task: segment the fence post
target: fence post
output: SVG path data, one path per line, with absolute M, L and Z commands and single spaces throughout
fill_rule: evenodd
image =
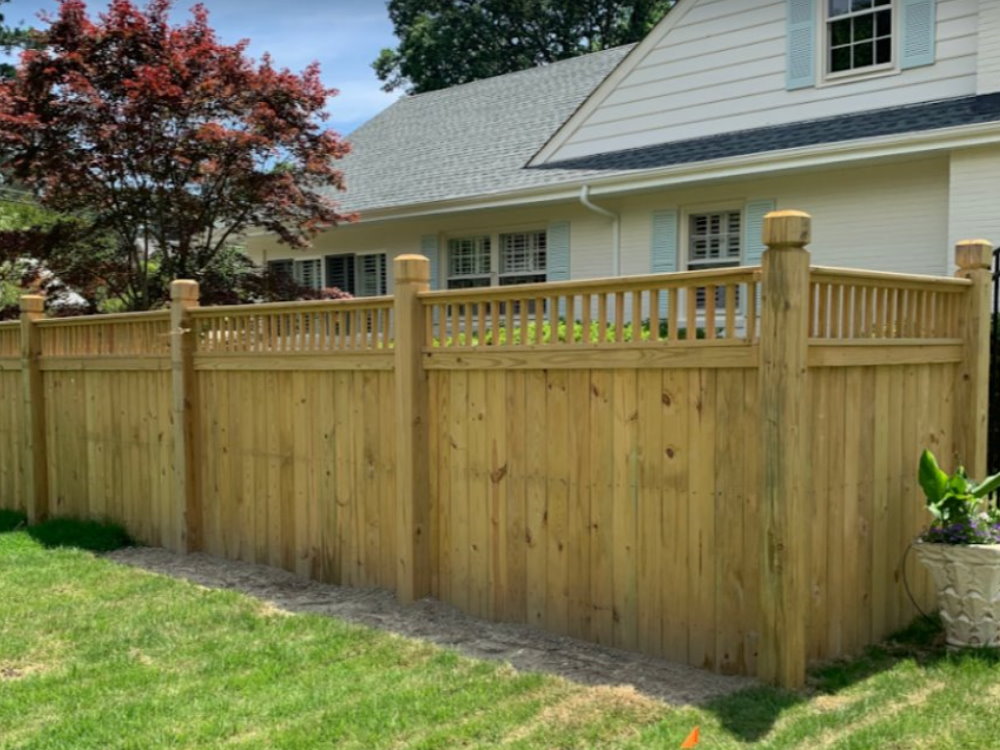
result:
M 30 524 L 35 524 L 47 519 L 49 512 L 46 433 L 42 375 L 40 367 L 41 345 L 39 328 L 35 323 L 44 317 L 45 297 L 37 295 L 22 295 L 20 299 L 20 310 L 21 360 L 24 438 L 28 459 L 25 464 L 25 479 L 27 515 Z
M 957 277 L 971 279 L 972 284 L 963 301 L 960 316 L 960 325 L 964 351 L 960 373 L 960 382 L 956 390 L 956 417 L 955 432 L 957 461 L 963 464 L 972 478 L 981 479 L 988 473 L 987 460 L 989 389 L 990 315 L 993 248 L 990 242 L 980 239 L 957 242 L 956 251 Z
M 397 476 L 396 481 L 398 562 L 396 587 L 398 599 L 407 604 L 430 594 L 430 529 L 428 400 L 426 374 L 423 367 L 422 353 L 425 336 L 425 321 L 419 293 L 429 290 L 430 262 L 426 257 L 419 255 L 401 255 L 394 260 L 394 323 L 395 327 L 394 358 L 395 371 Z
M 804 685 L 806 666 L 808 541 L 807 536 L 808 460 L 806 425 L 809 275 L 810 255 L 804 248 L 810 242 L 811 216 L 799 211 L 776 211 L 764 218 L 763 241 L 767 248 L 762 259 L 762 306 L 760 336 L 760 419 L 763 465 L 760 507 L 763 538 L 760 591 L 761 631 L 757 673 L 761 679 L 790 689 Z
M 171 334 L 172 418 L 174 449 L 174 504 L 176 535 L 173 545 L 176 551 L 186 554 L 200 549 L 202 544 L 202 512 L 200 500 L 201 493 L 198 468 L 198 457 L 195 450 L 197 435 L 197 396 L 194 368 L 195 339 L 189 310 L 199 306 L 199 284 L 189 280 L 176 280 L 171 283 L 170 330 Z

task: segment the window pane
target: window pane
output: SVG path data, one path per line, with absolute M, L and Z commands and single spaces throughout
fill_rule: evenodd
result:
M 293 275 L 294 263 L 291 259 L 286 260 L 268 261 L 268 269 L 271 274 L 289 279 L 292 279 Z
M 699 267 L 715 267 L 721 265 L 731 265 L 738 262 L 741 256 L 741 211 L 693 215 L 689 216 L 689 229 L 688 266 L 693 269 Z
M 855 45 L 853 55 L 853 67 L 858 68 L 872 65 L 874 61 L 874 45 L 870 42 L 864 42 L 859 44 Z
M 504 234 L 500 235 L 500 274 L 536 272 L 544 272 L 546 267 L 546 232 L 532 232 Z
M 874 5 L 875 6 L 877 7 L 882 6 L 886 6 L 891 5 L 892 0 L 875 0 Z
M 851 7 L 852 11 L 858 11 L 867 9 L 871 8 L 873 4 L 872 0 L 853 0 Z
M 833 17 L 844 14 L 849 12 L 850 8 L 850 0 L 829 0 L 829 15 Z
M 830 68 L 831 72 L 839 72 L 851 69 L 851 51 L 850 47 L 843 47 L 831 51 L 831 61 Z
M 546 281 L 546 277 L 545 274 L 537 274 L 533 275 L 527 275 L 505 276 L 500 278 L 500 285 L 505 286 L 521 284 L 538 283 L 542 283 Z
M 334 287 L 350 294 L 355 294 L 355 257 L 352 253 L 326 256 L 326 273 L 325 286 Z
M 882 37 L 891 35 L 892 27 L 892 14 L 891 10 L 885 10 L 876 13 L 876 35 Z
M 490 286 L 490 277 L 473 277 L 450 279 L 448 281 L 448 289 L 461 289 L 481 287 L 486 287 Z
M 872 14 L 867 14 L 853 19 L 854 28 L 853 26 L 854 40 L 856 41 L 871 40 L 874 35 L 874 19 Z
M 879 64 L 887 63 L 891 62 L 892 56 L 891 39 L 881 39 L 876 42 L 876 63 Z
M 317 290 L 321 288 L 322 284 L 321 271 L 321 259 L 312 259 L 314 260 L 295 261 L 294 270 L 294 277 L 296 282 L 304 287 Z
M 358 255 L 358 287 L 357 296 L 378 296 L 386 293 L 386 258 L 385 254 Z
M 483 275 L 491 273 L 490 244 L 490 238 L 485 236 L 449 240 L 448 247 L 448 262 L 449 276 Z
M 851 39 L 851 19 L 845 19 L 840 21 L 836 21 L 830 24 L 830 42 L 832 47 L 842 46 L 850 43 Z

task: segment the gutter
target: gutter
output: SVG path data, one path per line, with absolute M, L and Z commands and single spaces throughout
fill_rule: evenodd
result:
M 612 275 L 617 277 L 621 275 L 621 247 L 620 216 L 619 214 L 602 207 L 596 205 L 589 200 L 590 184 L 584 184 L 580 190 L 579 199 L 581 204 L 588 209 L 594 212 L 609 218 L 612 220 Z

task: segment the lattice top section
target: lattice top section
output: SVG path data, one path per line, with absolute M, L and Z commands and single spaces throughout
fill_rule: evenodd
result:
M 960 311 L 971 282 L 965 279 L 929 277 L 831 268 L 813 267 L 811 271 L 810 308 L 810 336 L 814 339 L 955 339 L 961 336 Z
M 20 321 L 0 322 L 0 357 L 15 357 L 20 356 Z
M 390 297 L 362 299 L 196 308 L 192 312 L 198 353 L 239 354 L 319 353 L 376 351 L 390 349 L 393 339 L 393 302 Z
M 47 319 L 39 321 L 42 356 L 71 357 L 100 356 L 170 356 L 169 326 L 170 322 L 169 311 L 154 312 L 85 316 L 73 318 Z
M 741 267 L 724 269 L 586 281 L 563 282 L 425 293 L 421 295 L 426 311 L 427 347 L 474 349 L 490 347 L 535 346 L 593 347 L 632 345 L 747 343 L 757 338 L 759 267 Z

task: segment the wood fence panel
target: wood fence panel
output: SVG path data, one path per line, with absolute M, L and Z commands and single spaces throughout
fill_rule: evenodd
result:
M 941 456 L 953 455 L 954 399 L 950 396 L 956 376 L 954 364 L 902 365 L 810 369 L 811 492 L 809 496 L 810 600 L 809 658 L 816 661 L 858 653 L 866 645 L 907 625 L 917 613 L 904 587 L 903 557 L 908 544 L 930 523 L 916 479 L 916 467 L 920 452 L 929 447 Z M 920 607 L 928 612 L 934 605 L 934 593 L 925 571 L 910 554 L 904 575 Z
M 170 374 L 167 370 L 113 371 L 48 370 L 43 373 L 46 437 L 50 459 L 48 469 L 50 511 L 53 515 L 113 521 L 122 525 L 137 541 L 154 546 L 166 544 L 176 532 L 172 508 L 172 444 L 170 412 Z
M 391 500 L 395 491 L 393 374 L 385 371 L 199 370 L 196 379 L 201 407 L 198 454 L 201 467 L 205 551 L 219 556 L 281 567 L 301 575 L 338 584 L 395 587 L 395 531 Z
M 19 366 L 14 357 L 3 359 L 0 368 L 0 391 L 4 396 L 0 401 L 0 508 L 22 511 L 26 510 L 26 488 L 24 480 L 25 463 L 28 459 L 24 446 L 24 429 L 22 413 L 23 408 L 22 399 L 15 397 L 21 393 L 22 377 Z
M 756 418 L 756 372 L 741 368 L 718 370 L 431 370 L 431 444 L 442 452 L 432 464 L 431 482 L 437 496 L 436 525 L 441 529 L 435 595 L 475 615 L 539 625 L 555 632 L 642 651 L 732 673 L 752 672 L 756 656 L 756 491 L 745 491 L 745 478 L 756 479 L 756 448 L 746 446 Z M 492 394 L 507 394 L 500 408 Z

